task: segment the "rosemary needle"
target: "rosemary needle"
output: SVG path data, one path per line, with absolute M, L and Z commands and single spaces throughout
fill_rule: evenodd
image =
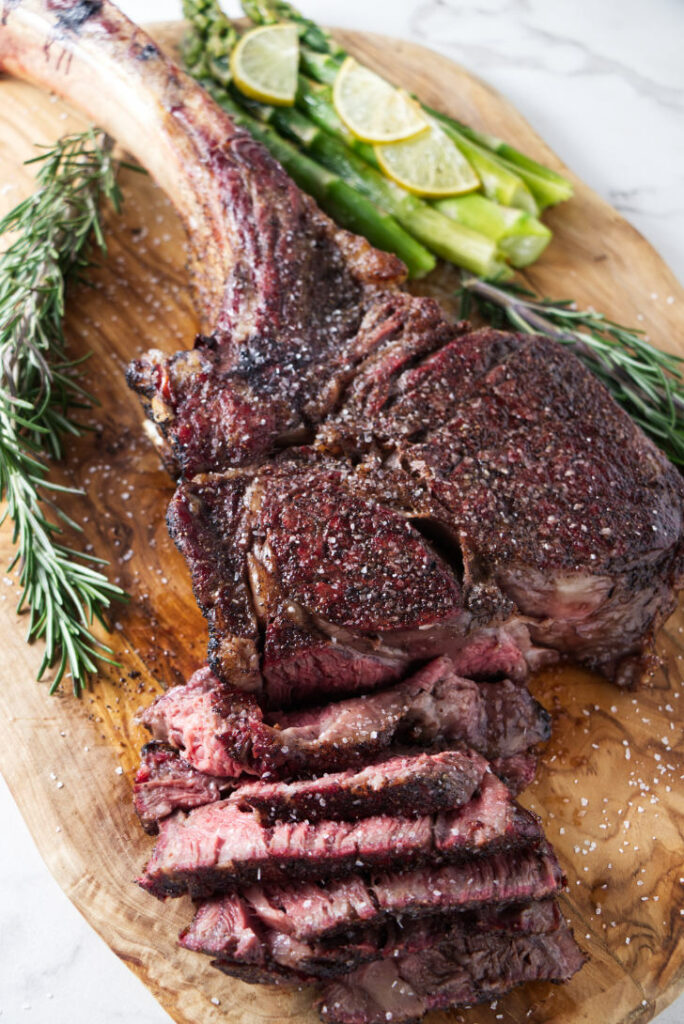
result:
M 461 315 L 467 319 L 474 300 L 481 315 L 495 327 L 511 326 L 518 331 L 547 335 L 571 349 L 603 383 L 618 402 L 675 464 L 684 465 L 684 360 L 675 355 L 661 351 L 647 341 L 642 331 L 625 327 L 592 310 L 578 310 L 572 300 L 554 300 L 538 297 L 532 292 L 514 283 L 495 284 L 474 277 L 464 276 L 461 293 Z
M 103 615 L 113 599 L 125 599 L 125 594 L 96 568 L 104 561 L 65 545 L 60 522 L 81 529 L 58 505 L 59 495 L 83 493 L 51 482 L 46 457 L 58 459 L 63 455 L 63 437 L 80 435 L 83 429 L 71 417 L 72 411 L 90 406 L 91 400 L 78 381 L 75 361 L 68 359 L 62 324 L 66 282 L 87 267 L 90 238 L 105 252 L 99 209 L 104 198 L 118 211 L 121 199 L 111 155 L 112 141 L 92 129 L 65 138 L 29 163 L 39 163 L 37 190 L 0 221 L 0 235 L 10 231 L 18 236 L 0 258 L 0 497 L 8 503 L 1 521 L 8 517 L 14 525 L 13 540 L 17 550 L 8 571 L 17 566 L 21 590 L 17 611 L 28 610 L 27 642 L 42 638 L 46 648 L 37 678 L 56 663 L 57 669 L 50 692 L 55 692 L 68 670 L 77 696 L 100 658 L 111 662 L 111 650 L 90 632 L 95 618 L 105 625 Z

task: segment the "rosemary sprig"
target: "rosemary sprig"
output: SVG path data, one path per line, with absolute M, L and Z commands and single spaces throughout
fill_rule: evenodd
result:
M 87 249 L 92 236 L 102 253 L 105 249 L 99 210 L 100 200 L 107 199 L 118 211 L 121 199 L 111 155 L 112 141 L 93 129 L 66 137 L 29 163 L 40 162 L 37 190 L 0 221 L 0 235 L 11 231 L 18 236 L 0 258 L 0 497 L 8 502 L 4 515 L 14 523 L 13 540 L 17 551 L 7 571 L 17 566 L 22 593 L 16 611 L 28 610 L 27 642 L 44 638 L 45 652 L 37 678 L 56 662 L 58 667 L 50 692 L 55 692 L 68 669 L 78 696 L 99 658 L 111 662 L 111 650 L 90 632 L 95 617 L 104 624 L 103 614 L 112 601 L 126 596 L 94 566 L 105 562 L 62 543 L 60 522 L 80 531 L 80 527 L 55 502 L 56 495 L 83 493 L 50 481 L 47 459 L 59 459 L 63 453 L 63 437 L 81 435 L 83 428 L 70 417 L 73 410 L 88 407 L 93 401 L 77 380 L 77 361 L 68 359 L 63 324 L 66 279 L 77 277 L 88 264 Z
M 625 327 L 592 310 L 578 310 L 572 300 L 553 300 L 541 297 L 515 283 L 495 284 L 469 276 L 464 278 L 461 293 L 461 315 L 467 319 L 474 299 L 481 315 L 495 327 L 512 326 L 519 331 L 546 335 L 570 348 L 604 384 L 613 396 L 674 463 L 684 466 L 684 360 L 675 355 L 661 351 L 647 341 L 642 331 Z

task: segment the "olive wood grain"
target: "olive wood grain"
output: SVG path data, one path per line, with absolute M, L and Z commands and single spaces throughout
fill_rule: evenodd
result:
M 316 1021 L 311 993 L 247 986 L 214 972 L 205 958 L 176 948 L 175 935 L 192 913 L 187 900 L 159 904 L 132 884 L 151 848 L 131 809 L 131 780 L 143 734 L 133 717 L 165 684 L 178 682 L 204 659 L 206 626 L 194 603 L 185 566 L 167 536 L 163 515 L 173 487 L 142 433 L 140 404 L 124 385 L 123 370 L 129 360 L 151 346 L 170 352 L 190 344 L 197 326 L 188 291 L 183 232 L 168 201 L 147 177 L 123 172 L 124 216 L 108 218 L 109 259 L 92 276 L 95 288 L 75 287 L 70 295 L 67 330 L 73 353 L 94 352 L 86 370 L 87 384 L 102 405 L 84 417 L 94 430 L 70 446 L 63 477 L 86 491 L 69 508 L 97 552 L 111 560 L 111 572 L 133 596 L 130 605 L 117 610 L 112 641 L 122 668 L 103 672 L 81 702 L 65 692 L 51 699 L 34 678 L 42 652 L 24 644 L 25 621 L 14 613 L 16 582 L 6 577 L 0 589 L 0 765 L 49 869 L 88 921 L 149 988 L 178 1024 L 257 1024 Z M 684 615 L 680 607 L 658 639 L 664 668 L 637 694 L 619 692 L 606 682 L 574 669 L 551 671 L 533 681 L 535 693 L 554 714 L 554 733 L 526 802 L 540 813 L 569 878 L 564 907 L 591 961 L 569 985 L 529 985 L 491 1007 L 432 1015 L 429 1021 L 489 1024 L 633 1024 L 649 1020 L 684 988 L 684 911 L 683 907 L 684 807 L 681 693 Z M 641 323 L 659 346 L 684 353 L 684 293 L 660 258 L 636 230 L 578 180 L 576 198 L 548 215 L 555 240 L 527 278 L 540 292 L 592 305 L 628 324 Z M 526 152 L 568 173 L 520 115 L 491 88 L 440 56 L 408 43 L 341 31 L 340 40 L 373 67 L 474 126 L 507 137 Z M 0 80 L 0 209 L 4 212 L 32 189 L 32 169 L 21 166 L 37 143 L 47 143 L 84 122 L 64 104 L 20 82 Z M 8 561 L 11 548 L 8 526 L 0 532 L 0 560 Z M 178 25 L 157 32 L 167 44 L 178 36 Z

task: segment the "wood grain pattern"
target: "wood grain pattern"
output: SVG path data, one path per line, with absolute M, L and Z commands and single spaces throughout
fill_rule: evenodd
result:
M 70 509 L 96 550 L 112 560 L 112 574 L 132 593 L 132 603 L 117 612 L 113 642 L 122 668 L 104 673 L 80 703 L 67 693 L 49 700 L 46 686 L 33 683 L 41 652 L 23 644 L 24 623 L 12 611 L 16 585 L 7 577 L 0 588 L 0 637 L 5 650 L 0 673 L 0 765 L 51 872 L 84 916 L 157 997 L 178 1024 L 255 1024 L 316 1021 L 310 993 L 253 988 L 217 975 L 203 958 L 177 949 L 174 936 L 191 914 L 186 900 L 160 905 L 131 884 L 152 847 L 131 812 L 130 782 L 143 736 L 133 716 L 166 683 L 177 681 L 203 660 L 206 627 L 193 601 L 185 567 L 167 536 L 163 515 L 173 487 L 141 433 L 141 409 L 122 379 L 127 361 L 152 345 L 168 352 L 189 345 L 197 326 L 187 287 L 183 232 L 167 200 L 148 179 L 124 172 L 125 214 L 108 225 L 109 259 L 94 275 L 95 288 L 76 287 L 69 302 L 68 335 L 75 354 L 93 350 L 86 381 L 102 405 L 88 417 L 94 431 L 72 446 L 63 476 L 86 492 Z M 684 617 L 681 606 L 658 639 L 663 666 L 647 689 L 629 695 L 586 673 L 569 669 L 548 672 L 534 680 L 535 693 L 554 713 L 554 732 L 544 756 L 538 781 L 525 798 L 541 815 L 570 881 L 564 906 L 591 961 L 567 986 L 538 985 L 520 990 L 491 1008 L 431 1015 L 431 1024 L 497 1024 L 635 1024 L 649 1020 L 684 988 L 684 912 L 681 881 L 684 856 L 684 807 L 681 693 Z M 548 216 L 556 237 L 542 260 L 527 276 L 538 290 L 556 296 L 572 296 L 628 323 L 641 322 L 657 345 L 684 353 L 684 293 L 656 253 L 630 225 L 579 181 L 576 199 Z M 566 171 L 518 113 L 491 89 L 445 59 L 412 44 L 340 32 L 350 50 L 392 78 L 477 127 L 506 136 L 530 154 Z M 3 212 L 31 190 L 30 170 L 21 166 L 37 142 L 48 142 L 83 123 L 67 106 L 23 84 L 4 79 L 0 83 L 0 206 Z M 7 527 L 0 534 L 0 560 L 8 561 L 11 540 Z M 162 34 L 166 42 L 178 35 L 173 27 Z

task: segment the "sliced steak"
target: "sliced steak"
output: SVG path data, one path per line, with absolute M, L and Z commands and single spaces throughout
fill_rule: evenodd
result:
M 474 857 L 464 863 L 441 866 L 420 866 L 407 871 L 378 872 L 369 881 L 359 873 L 325 883 L 301 882 L 278 886 L 256 885 L 242 891 L 242 895 L 262 925 L 306 943 L 323 941 L 338 944 L 357 941 L 364 929 L 386 924 L 397 918 L 400 922 L 438 914 L 446 915 L 493 906 L 498 907 L 546 899 L 559 893 L 566 881 L 551 848 L 545 844 L 538 848 L 512 850 L 496 855 Z
M 489 770 L 488 762 L 474 751 L 448 751 L 439 753 L 397 757 L 375 763 L 361 770 L 330 774 L 314 779 L 288 783 L 247 783 L 239 786 L 229 799 L 241 808 L 254 810 L 263 824 L 273 824 L 277 821 L 353 820 L 379 815 L 419 816 L 459 807 L 471 799 Z
M 158 833 L 158 822 L 177 810 L 187 810 L 218 801 L 228 788 L 235 786 L 234 780 L 220 779 L 198 771 L 182 758 L 175 748 L 155 740 L 143 747 L 141 754 L 141 762 L 134 781 L 134 807 L 144 829 L 150 834 Z
M 247 902 L 237 894 L 201 902 L 190 926 L 180 934 L 180 943 L 184 948 L 214 957 L 229 974 L 234 966 L 253 965 L 262 969 L 292 972 L 293 982 L 310 975 L 313 979 L 336 977 L 348 973 L 362 963 L 418 952 L 469 934 L 492 931 L 508 934 L 543 934 L 557 929 L 561 919 L 557 904 L 551 899 L 530 904 L 505 907 L 489 907 L 449 916 L 435 915 L 402 924 L 390 921 L 378 926 L 359 929 L 353 939 L 346 938 L 342 941 L 305 943 L 279 931 L 264 926 Z
M 461 935 L 430 949 L 389 960 L 377 961 L 359 968 L 345 978 L 333 981 L 326 986 L 319 1004 L 321 1019 L 329 1024 L 416 1024 L 428 1010 L 445 1009 L 479 1003 L 500 997 L 517 985 L 531 981 L 566 981 L 581 968 L 586 958 L 577 945 L 569 928 L 563 924 L 552 934 L 510 936 L 497 934 Z
M 141 762 L 134 784 L 134 807 L 147 833 L 157 834 L 159 821 L 177 810 L 187 810 L 220 800 L 231 792 L 230 801 L 244 810 L 253 808 L 264 825 L 279 821 L 352 820 L 382 814 L 420 815 L 459 806 L 469 801 L 489 768 L 487 761 L 472 751 L 447 751 L 434 754 L 407 755 L 377 762 L 357 772 L 351 770 L 293 783 L 240 783 L 234 778 L 219 778 L 197 771 L 171 746 L 153 740 L 141 750 Z M 505 769 L 496 773 L 505 778 Z M 507 778 L 508 790 L 513 791 Z
M 465 745 L 491 758 L 508 757 L 523 752 L 550 736 L 550 716 L 531 696 L 525 687 L 505 680 L 495 684 L 477 684 L 456 675 L 449 660 L 442 657 L 429 664 L 407 680 L 376 694 L 300 711 L 265 716 L 254 697 L 224 685 L 207 669 L 199 669 L 185 687 L 174 687 L 157 699 L 140 717 L 155 738 L 179 747 L 185 759 L 199 770 L 219 776 L 236 776 L 242 771 L 268 778 L 291 778 L 364 765 L 394 746 L 449 747 Z
M 161 823 L 159 838 L 139 884 L 158 897 L 177 896 L 187 891 L 194 899 L 257 880 L 284 881 L 293 877 L 322 879 L 342 875 L 358 868 L 374 868 L 425 862 L 440 863 L 497 850 L 538 844 L 544 836 L 538 818 L 515 803 L 505 785 L 492 773 L 485 774 L 477 795 L 467 804 L 452 811 L 415 818 L 396 815 L 368 817 L 356 822 L 334 821 L 279 823 L 271 827 L 262 826 L 254 812 L 244 812 L 229 800 L 201 807 L 184 816 L 181 811 Z

